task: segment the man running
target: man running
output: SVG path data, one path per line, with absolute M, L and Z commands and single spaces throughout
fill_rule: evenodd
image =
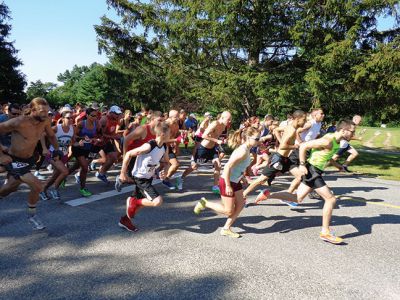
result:
M 285 127 L 284 132 L 279 145 L 277 152 L 273 153 L 270 159 L 268 166 L 264 168 L 261 175 L 255 180 L 250 184 L 244 192 L 244 197 L 245 197 L 258 186 L 264 183 L 269 179 L 273 179 L 279 172 L 283 174 L 298 166 L 289 159 L 289 155 L 292 150 L 299 148 L 299 144 L 295 144 L 296 136 L 296 130 L 301 127 L 303 127 L 306 121 L 306 113 L 300 110 L 296 110 L 293 114 L 293 119 L 290 124 Z
M 307 195 L 314 189 L 325 201 L 323 209 L 322 224 L 322 229 L 320 234 L 320 238 L 325 241 L 335 244 L 339 244 L 343 242 L 342 238 L 336 236 L 333 231 L 329 228 L 333 210 L 335 206 L 336 199 L 322 177 L 323 172 L 326 166 L 330 163 L 337 164 L 331 159 L 339 149 L 341 139 L 350 140 L 355 131 L 355 124 L 349 120 L 342 120 L 338 125 L 335 133 L 327 134 L 321 138 L 307 142 L 301 144 L 299 153 L 300 159 L 300 170 L 304 176 L 296 194 L 285 192 L 278 192 L 270 194 L 266 189 L 257 196 L 256 202 L 268 199 L 276 199 L 293 202 L 302 202 Z M 306 155 L 307 151 L 312 149 L 310 157 L 306 161 Z
M 124 156 L 129 151 L 142 146 L 143 144 L 148 142 L 156 138 L 156 134 L 155 130 L 156 126 L 157 126 L 163 122 L 164 118 L 160 111 L 154 111 L 148 120 L 148 123 L 140 126 L 130 133 L 124 138 L 123 148 L 123 152 Z M 121 181 L 121 176 L 116 176 L 115 189 L 119 192 L 121 192 L 122 184 L 126 183 L 122 179 Z M 128 163 L 127 174 L 128 176 L 132 176 L 132 170 L 134 166 L 136 157 L 132 157 L 129 164 Z
M 209 161 L 212 161 L 214 169 L 214 184 L 212 188 L 212 191 L 217 194 L 220 194 L 219 183 L 221 165 L 215 145 L 220 145 L 224 142 L 218 139 L 225 129 L 230 126 L 231 120 L 232 119 L 230 111 L 224 111 L 218 119 L 210 124 L 204 132 L 202 136 L 202 140 L 196 151 L 190 166 L 186 169 L 182 175 L 182 180 L 187 176 L 194 170 L 198 168 L 199 163 L 205 163 Z
M 17 190 L 18 186 L 22 183 L 26 183 L 30 188 L 30 192 L 28 196 L 28 219 L 34 230 L 41 230 L 46 228 L 36 214 L 36 205 L 39 199 L 39 194 L 43 189 L 41 182 L 30 172 L 31 168 L 35 163 L 33 155 L 36 146 L 44 131 L 54 148 L 53 157 L 60 156 L 58 143 L 48 117 L 49 106 L 46 100 L 42 98 L 35 98 L 29 103 L 30 114 L 14 118 L 0 124 L 0 134 L 11 132 L 11 145 L 7 154 L 3 153 L 0 154 L 2 164 L 9 160 L 5 167 L 8 172 L 7 179 L 7 183 L 0 188 L 0 196 L 4 197 Z
M 156 138 L 145 143 L 141 146 L 127 152 L 124 157 L 123 164 L 120 175 L 122 180 L 133 182 L 136 186 L 135 190 L 132 196 L 127 198 L 126 205 L 126 215 L 120 217 L 119 226 L 129 231 L 134 232 L 138 230 L 131 220 L 138 212 L 142 207 L 156 207 L 161 205 L 163 201 L 162 197 L 153 186 L 152 183 L 153 177 L 160 164 L 161 159 L 166 160 L 167 158 L 167 148 L 166 143 L 169 139 L 169 125 L 162 123 L 156 126 L 155 130 L 156 134 Z M 136 157 L 135 165 L 132 171 L 132 179 L 127 177 L 127 171 L 130 160 L 134 157 Z M 162 178 L 165 172 L 161 171 L 159 176 Z

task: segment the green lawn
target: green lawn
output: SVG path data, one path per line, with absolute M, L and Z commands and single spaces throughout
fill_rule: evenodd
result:
M 357 137 L 363 129 L 366 132 L 362 136 L 362 141 L 352 141 L 352 145 L 359 147 L 377 148 L 378 149 L 396 151 L 400 151 L 400 128 L 389 128 L 367 127 L 357 127 Z M 390 145 L 387 147 L 383 144 L 387 138 L 387 133 L 390 133 L 391 135 L 389 142 Z M 373 145 L 367 145 L 367 142 L 371 142 Z

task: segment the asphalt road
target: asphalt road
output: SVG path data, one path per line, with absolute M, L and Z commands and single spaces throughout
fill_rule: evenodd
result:
M 211 192 L 212 179 L 210 171 L 203 171 L 186 178 L 183 192 L 172 192 L 157 184 L 157 189 L 165 196 L 163 207 L 144 210 L 134 219 L 140 232 L 132 233 L 117 227 L 118 219 L 124 212 L 127 193 L 101 194 L 114 188 L 98 181 L 92 174 L 88 187 L 99 196 L 99 200 L 72 207 L 69 201 L 79 198 L 78 187 L 71 177 L 62 193 L 63 200 L 40 202 L 38 212 L 48 228 L 42 233 L 32 233 L 25 216 L 26 187 L 0 201 L 0 299 L 240 299 L 400 299 L 400 265 L 399 261 L 400 237 L 400 183 L 352 175 L 328 173 L 326 179 L 335 194 L 343 197 L 334 213 L 333 224 L 337 234 L 345 238 L 345 244 L 338 246 L 321 241 L 318 236 L 321 222 L 322 201 L 306 199 L 296 211 L 274 200 L 244 209 L 234 228 L 243 238 L 235 239 L 219 236 L 219 230 L 225 221 L 224 217 L 207 210 L 197 217 L 192 212 L 195 203 L 202 196 L 218 200 Z M 272 190 L 286 189 L 291 179 L 287 177 L 278 177 Z M 114 179 L 117 169 L 110 172 L 110 179 Z M 255 192 L 248 201 L 254 201 Z

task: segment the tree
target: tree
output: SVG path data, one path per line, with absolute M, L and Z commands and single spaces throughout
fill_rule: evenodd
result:
M 39 80 L 35 81 L 37 82 L 31 82 L 28 88 L 26 93 L 27 95 L 27 100 L 28 102 L 32 99 L 36 97 L 42 97 L 47 99 L 50 92 L 56 88 L 57 86 L 56 84 L 48 82 L 47 83 L 43 83 Z
M 95 27 L 98 37 L 100 50 L 105 52 L 128 73 L 140 82 L 141 89 L 147 92 L 141 100 L 155 99 L 165 107 L 174 104 L 196 103 L 198 109 L 211 108 L 217 110 L 230 109 L 239 116 L 246 116 L 268 112 L 281 115 L 299 108 L 306 110 L 313 106 L 322 106 L 328 113 L 339 117 L 362 111 L 366 103 L 377 105 L 384 103 L 397 103 L 400 97 L 394 93 L 381 97 L 374 97 L 374 88 L 387 80 L 382 77 L 367 91 L 367 95 L 360 97 L 360 68 L 367 66 L 371 56 L 390 58 L 380 45 L 389 45 L 399 33 L 398 21 L 395 28 L 381 32 L 377 30 L 377 17 L 384 15 L 397 15 L 396 0 L 370 1 L 348 0 L 275 1 L 271 0 L 238 0 L 226 1 L 204 0 L 169 0 L 147 1 L 107 0 L 108 5 L 116 9 L 121 19 L 118 23 L 103 16 L 101 25 Z M 397 74 L 394 70 L 387 69 L 393 78 Z M 158 90 L 152 89 L 154 82 L 158 82 Z M 378 69 L 368 68 L 373 76 Z
M 13 42 L 10 42 L 6 39 L 10 36 L 11 26 L 6 22 L 11 19 L 8 7 L 2 2 L 0 5 L 0 103 L 13 102 L 21 102 L 25 100 L 24 88 L 26 84 L 24 75 L 17 69 L 23 64 L 16 56 L 18 52 L 13 46 Z

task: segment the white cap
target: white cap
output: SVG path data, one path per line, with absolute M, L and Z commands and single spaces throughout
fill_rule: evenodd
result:
M 99 106 L 97 102 L 92 102 L 90 106 L 92 108 L 96 110 L 100 109 L 99 108 Z
M 189 116 L 193 118 L 196 118 L 195 114 L 193 113 L 192 112 Z
M 60 114 L 61 114 L 65 112 L 72 112 L 72 109 L 70 107 L 66 106 L 62 107 L 60 110 Z
M 120 108 L 121 107 L 119 107 L 115 105 L 113 106 L 111 106 L 109 110 L 109 112 L 112 112 L 118 114 L 122 114 L 122 112 Z
M 204 115 L 205 117 L 212 116 L 210 112 L 206 112 Z

